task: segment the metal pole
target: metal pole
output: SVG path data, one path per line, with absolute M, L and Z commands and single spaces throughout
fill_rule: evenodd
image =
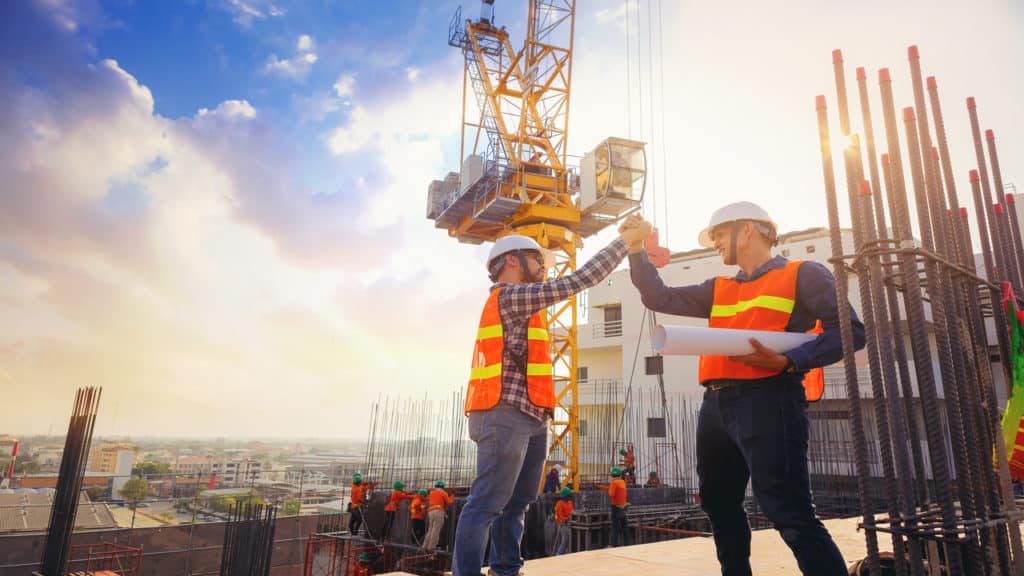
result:
M 991 244 L 992 263 L 986 262 L 986 273 L 990 281 L 995 282 L 1003 278 L 1007 278 L 1006 273 L 1007 269 L 1002 248 L 1001 233 L 995 222 L 994 203 L 989 181 L 987 163 L 981 137 L 976 102 L 973 97 L 967 97 L 967 105 L 975 148 L 978 174 L 983 195 L 984 203 L 975 205 L 979 219 L 983 213 L 987 216 L 986 220 L 990 223 L 990 237 L 982 235 L 983 253 L 986 242 Z M 979 233 L 984 234 L 986 226 L 979 226 Z
M 1007 221 L 1006 232 L 1004 236 L 1004 240 L 1009 268 L 1006 272 L 1010 273 L 1017 294 L 1024 294 L 1024 289 L 1022 289 L 1021 260 L 1024 256 L 1024 249 L 1021 245 L 1021 235 L 1018 227 L 1011 229 Z M 987 129 L 985 133 L 992 170 L 993 181 L 996 197 L 1003 210 L 1007 212 L 1007 206 L 1004 202 L 1002 193 L 1003 184 L 993 129 Z
M 874 529 L 873 507 L 867 501 L 868 466 L 866 440 L 864 433 L 861 410 L 859 384 L 854 356 L 854 346 L 852 328 L 852 320 L 848 305 L 848 278 L 844 262 L 834 175 L 825 96 L 818 96 L 816 100 L 820 145 L 828 213 L 830 234 L 835 275 L 840 326 L 846 381 L 846 390 L 849 401 L 850 423 L 853 437 L 854 455 L 857 473 L 857 489 L 865 535 L 870 576 L 880 576 L 879 555 L 877 533 Z

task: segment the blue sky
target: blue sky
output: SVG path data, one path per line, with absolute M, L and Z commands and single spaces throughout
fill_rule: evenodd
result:
M 359 2 L 11 0 L 0 4 L 0 270 L 0 355 L 0 389 L 19 400 L 0 404 L 0 432 L 29 433 L 63 429 L 76 386 L 105 386 L 97 434 L 266 435 L 261 423 L 272 417 L 276 436 L 354 437 L 365 434 L 370 403 L 382 393 L 421 396 L 426 390 L 447 393 L 464 384 L 474 329 L 488 284 L 482 266 L 488 247 L 458 244 L 424 218 L 427 185 L 457 167 L 463 62 L 447 41 L 449 22 L 461 3 L 466 18 L 479 15 L 479 2 Z M 817 93 L 835 103 L 830 51 L 844 49 L 851 85 L 855 66 L 892 68 L 898 104 L 909 104 L 906 46 L 920 45 L 925 72 L 938 78 L 962 198 L 974 160 L 963 101 L 976 96 L 983 127 L 996 129 L 1005 182 L 1024 182 L 1024 111 L 1019 60 L 1024 53 L 1024 7 L 1010 0 L 890 2 L 593 0 L 578 2 L 568 152 L 580 156 L 610 135 L 648 141 L 649 184 L 644 210 L 673 251 L 692 250 L 709 214 L 723 202 L 752 198 L 772 213 L 784 232 L 826 224 L 814 106 Z M 519 47 L 526 18 L 526 0 L 499 0 L 496 15 Z M 584 259 L 612 238 L 604 234 L 586 240 Z

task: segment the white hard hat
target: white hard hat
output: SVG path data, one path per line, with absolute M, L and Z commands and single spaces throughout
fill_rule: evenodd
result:
M 712 230 L 719 225 L 735 221 L 756 221 L 765 223 L 771 226 L 773 233 L 776 228 L 775 223 L 764 209 L 755 203 L 747 201 L 740 201 L 721 207 L 713 213 L 707 227 L 700 232 L 698 239 L 699 244 L 704 247 L 711 248 L 715 246 L 711 234 Z
M 548 250 L 543 248 L 533 239 L 526 236 L 514 234 L 510 234 L 496 240 L 489 253 L 487 263 L 488 270 L 493 261 L 504 254 L 521 250 L 535 251 L 541 253 L 544 258 L 545 266 L 549 268 L 554 267 L 554 258 L 552 253 Z

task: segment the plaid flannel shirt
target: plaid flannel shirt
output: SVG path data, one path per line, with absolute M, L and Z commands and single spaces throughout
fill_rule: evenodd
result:
M 552 411 L 534 405 L 528 397 L 526 377 L 512 358 L 525 356 L 527 345 L 527 331 L 529 319 L 536 313 L 595 285 L 608 276 L 626 256 L 628 251 L 625 242 L 617 238 L 574 273 L 552 281 L 521 284 L 496 283 L 490 289 L 503 288 L 497 300 L 505 337 L 502 371 L 502 387 L 500 401 L 510 405 L 541 422 L 552 416 Z

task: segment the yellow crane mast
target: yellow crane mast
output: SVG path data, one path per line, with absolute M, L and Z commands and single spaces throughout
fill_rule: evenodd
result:
M 482 0 L 480 19 L 464 21 L 459 7 L 449 28 L 449 44 L 461 49 L 465 58 L 462 106 L 461 170 L 429 184 L 427 217 L 462 243 L 481 244 L 513 232 L 530 236 L 555 254 L 554 278 L 573 273 L 582 240 L 640 208 L 646 180 L 646 158 L 642 142 L 610 137 L 582 158 L 578 166 L 570 166 L 567 148 L 575 11 L 575 0 L 529 0 L 527 37 L 521 50 L 514 50 L 507 31 L 494 23 L 494 0 Z M 579 439 L 577 359 L 577 301 L 575 297 L 548 310 L 557 405 L 550 424 L 551 436 L 547 466 L 560 462 L 574 488 L 579 486 Z

